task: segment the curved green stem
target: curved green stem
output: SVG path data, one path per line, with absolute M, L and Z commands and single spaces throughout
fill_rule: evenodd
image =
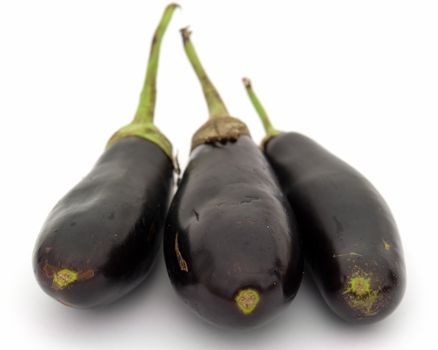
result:
M 281 132 L 274 128 L 269 118 L 267 113 L 260 102 L 257 96 L 253 91 L 251 81 L 247 78 L 243 78 L 242 80 L 244 84 L 246 90 L 251 101 L 263 124 L 264 128 L 266 132 L 266 137 L 269 138 L 279 134 Z
M 185 51 L 190 62 L 200 82 L 207 104 L 209 112 L 210 119 L 221 117 L 226 117 L 230 115 L 223 101 L 218 92 L 210 80 L 205 71 L 199 59 L 192 43 L 190 39 L 191 33 L 188 28 L 182 28 L 181 33 L 182 37 Z
M 162 40 L 171 18 L 174 11 L 179 5 L 172 3 L 167 6 L 164 12 L 160 22 L 154 34 L 150 50 L 146 76 L 142 91 L 140 97 L 140 99 L 133 123 L 153 123 L 156 98 L 156 83 L 160 49 Z
M 134 118 L 131 123 L 119 129 L 110 139 L 107 144 L 107 148 L 117 141 L 123 138 L 133 136 L 142 138 L 156 144 L 172 159 L 172 145 L 169 141 L 153 123 L 156 98 L 156 85 L 158 65 L 160 49 L 162 40 L 171 18 L 174 11 L 179 5 L 172 3 L 167 6 L 159 23 L 154 34 L 151 46 L 148 63 L 146 76 L 140 98 L 139 104 Z

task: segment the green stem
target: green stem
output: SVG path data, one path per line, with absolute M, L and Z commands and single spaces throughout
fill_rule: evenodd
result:
M 156 30 L 152 41 L 145 80 L 138 107 L 134 118 L 130 124 L 124 126 L 114 133 L 107 144 L 107 148 L 119 140 L 128 137 L 138 137 L 156 144 L 165 152 L 168 157 L 172 160 L 172 145 L 169 141 L 153 123 L 156 98 L 156 83 L 160 48 L 162 40 L 170 20 L 174 11 L 179 5 L 172 3 L 167 6 Z
M 156 85 L 158 65 L 160 49 L 162 40 L 171 18 L 174 11 L 179 5 L 172 3 L 167 6 L 164 12 L 160 22 L 154 34 L 150 50 L 146 76 L 141 94 L 139 103 L 133 123 L 139 123 L 152 124 L 154 116 L 156 97 Z
M 192 43 L 190 39 L 191 33 L 188 28 L 182 28 L 181 33 L 182 37 L 185 51 L 190 62 L 199 80 L 208 106 L 210 119 L 221 117 L 226 117 L 230 115 L 218 92 L 210 80 L 205 71 L 199 59 Z
M 271 137 L 279 134 L 280 132 L 274 128 L 269 118 L 267 113 L 260 102 L 257 96 L 253 91 L 251 81 L 247 78 L 243 78 L 242 80 L 244 84 L 246 90 L 251 101 L 263 124 L 264 128 L 266 132 L 266 137 Z

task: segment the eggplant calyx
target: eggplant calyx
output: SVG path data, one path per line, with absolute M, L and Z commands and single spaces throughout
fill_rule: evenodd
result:
M 165 135 L 152 123 L 131 123 L 119 129 L 110 139 L 107 144 L 107 148 L 117 141 L 125 137 L 134 136 L 142 138 L 158 145 L 171 160 L 173 159 L 172 154 L 172 145 Z
M 191 150 L 202 144 L 206 144 L 216 142 L 225 141 L 236 140 L 243 135 L 250 136 L 250 132 L 245 123 L 236 118 L 229 116 L 223 116 L 210 119 L 199 128 L 192 137 L 192 141 Z

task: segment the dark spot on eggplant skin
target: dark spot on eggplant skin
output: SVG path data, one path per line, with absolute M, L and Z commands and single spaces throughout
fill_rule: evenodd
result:
M 157 35 L 154 35 L 152 39 L 152 41 L 151 45 L 153 46 L 157 44 L 158 39 Z
M 115 213 L 113 212 L 111 212 L 108 217 L 109 220 L 113 220 L 115 217 Z
M 342 224 L 338 219 L 336 216 L 332 216 L 334 222 L 336 227 L 336 233 L 340 234 L 343 233 L 344 229 L 343 225 Z
M 394 271 L 390 271 L 389 274 L 389 279 L 392 283 L 393 285 L 397 285 L 398 281 L 398 277 L 397 275 Z
M 194 215 L 195 213 L 196 221 L 200 222 L 199 221 L 199 214 L 194 208 L 193 210 Z
M 260 198 L 253 196 L 246 195 L 244 200 L 241 201 L 240 204 L 250 204 L 251 202 L 260 200 Z

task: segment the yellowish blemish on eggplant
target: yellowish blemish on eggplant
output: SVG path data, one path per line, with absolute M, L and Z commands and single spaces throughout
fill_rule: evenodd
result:
M 175 251 L 179 266 L 181 271 L 189 272 L 188 271 L 188 265 L 184 258 L 183 258 L 179 248 L 178 238 L 179 234 L 177 233 L 176 233 L 175 240 Z
M 47 278 L 52 280 L 52 288 L 56 290 L 61 290 L 69 285 L 74 282 L 79 281 L 89 280 L 95 276 L 95 271 L 91 269 L 83 271 L 76 271 L 70 268 L 60 268 L 56 266 L 50 264 L 46 261 L 41 269 L 45 276 Z
M 357 276 L 350 279 L 348 289 L 343 293 L 353 293 L 358 296 L 363 296 L 369 293 L 370 291 L 370 280 L 367 278 L 361 276 Z
M 63 289 L 69 285 L 70 284 L 76 281 L 78 277 L 78 273 L 75 271 L 65 268 L 58 271 L 53 274 L 53 285 L 52 283 L 53 288 L 58 289 Z
M 236 304 L 241 312 L 246 315 L 251 314 L 254 310 L 258 304 L 260 300 L 260 296 L 258 292 L 256 290 L 248 288 L 249 289 L 246 289 L 240 290 L 238 294 L 236 295 L 235 300 Z
M 372 273 L 368 273 L 358 268 L 356 268 L 348 279 L 347 285 L 343 293 L 342 293 L 345 300 L 352 309 L 357 311 L 364 317 L 372 316 L 376 314 L 378 310 L 378 302 L 381 297 L 380 288 L 373 288 L 373 286 L 376 282 L 372 279 Z
M 383 240 L 384 249 L 387 251 L 389 251 L 391 247 L 391 246 L 387 241 Z

